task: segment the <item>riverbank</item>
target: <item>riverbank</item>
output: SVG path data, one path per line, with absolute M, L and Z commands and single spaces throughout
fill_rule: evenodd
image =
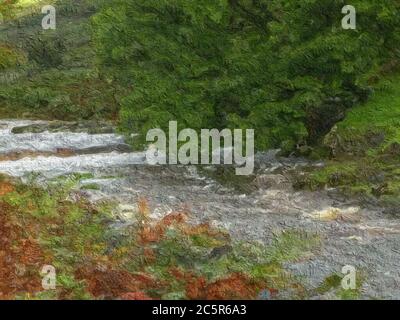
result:
M 190 202 L 176 198 L 180 191 L 164 193 L 159 188 L 168 186 L 162 180 L 168 176 L 176 184 L 182 183 L 197 184 L 198 178 L 186 176 L 190 172 L 181 168 L 171 176 L 167 168 L 149 167 L 143 160 L 132 163 L 120 160 L 135 157 L 135 153 L 106 150 L 108 146 L 123 142 L 122 137 L 112 134 L 57 131 L 55 123 L 63 128 L 70 127 L 66 123 L 37 121 L 2 121 L 1 125 L 0 152 L 5 159 L 10 152 L 48 152 L 35 157 L 29 156 L 20 159 L 0 161 L 0 172 L 9 176 L 2 176 L 0 184 L 0 212 L 2 230 L 0 262 L 5 272 L 0 289 L 2 299 L 254 299 L 268 291 L 269 298 L 288 297 L 295 299 L 308 297 L 300 278 L 294 277 L 284 267 L 284 263 L 296 260 L 318 248 L 320 244 L 318 236 L 295 230 L 286 230 L 274 235 L 271 243 L 267 245 L 251 240 L 243 241 L 224 228 L 197 216 L 199 210 L 191 211 Z M 55 267 L 55 288 L 46 291 L 42 286 L 41 268 L 48 265 Z M 77 152 L 91 147 L 98 151 L 88 160 L 86 155 L 57 154 L 60 147 Z M 28 128 L 36 131 L 39 125 L 53 128 L 55 132 L 27 132 Z M 167 204 L 159 200 L 160 195 L 174 201 Z M 58 166 L 62 159 L 69 165 Z M 148 189 L 154 187 L 155 196 Z M 99 162 L 100 156 L 105 159 L 104 163 Z M 37 165 L 47 159 L 46 165 Z M 111 155 L 119 161 L 113 163 Z M 154 182 L 158 180 L 160 184 L 157 188 Z
M 314 190 L 327 187 L 339 189 L 345 194 L 360 198 L 365 204 L 385 206 L 388 216 L 398 217 L 400 213 L 399 208 L 400 200 L 400 173 L 399 169 L 400 157 L 400 89 L 400 76 L 395 74 L 382 80 L 376 88 L 370 100 L 349 111 L 345 119 L 337 124 L 325 138 L 321 144 L 326 150 L 325 157 L 326 167 L 308 172 L 298 179 L 297 183 L 299 187 Z
M 253 247 L 255 256 L 261 255 L 266 258 L 273 254 L 279 261 L 280 271 L 291 274 L 301 286 L 300 297 L 280 288 L 278 298 L 394 298 L 400 295 L 396 284 L 400 276 L 397 268 L 400 225 L 396 219 L 391 219 L 385 215 L 382 208 L 366 207 L 354 198 L 344 198 L 338 190 L 304 191 L 295 191 L 290 171 L 301 172 L 322 166 L 322 162 L 312 162 L 302 159 L 288 159 L 276 157 L 275 151 L 258 158 L 258 171 L 246 181 L 237 181 L 245 187 L 239 190 L 217 179 L 219 169 L 215 167 L 198 168 L 189 166 L 149 166 L 135 152 L 108 150 L 106 144 L 121 143 L 123 138 L 116 135 L 108 140 L 104 139 L 104 134 L 89 134 L 82 132 L 28 132 L 19 128 L 26 127 L 27 123 L 18 121 L 3 121 L 3 128 L 7 127 L 8 136 L 3 134 L 0 141 L 4 153 L 13 152 L 9 141 L 20 141 L 14 147 L 23 147 L 37 151 L 45 147 L 51 154 L 0 162 L 0 171 L 21 179 L 27 186 L 13 188 L 25 190 L 22 194 L 7 192 L 3 201 L 13 206 L 14 213 L 22 211 L 38 220 L 42 214 L 57 215 L 68 209 L 61 219 L 78 216 L 76 223 L 91 221 L 106 203 L 111 205 L 104 211 L 108 216 L 106 226 L 94 223 L 82 228 L 109 230 L 116 226 L 118 230 L 137 223 L 141 204 L 145 199 L 147 215 L 152 227 L 147 231 L 156 238 L 162 221 L 168 221 L 171 214 L 184 213 L 179 219 L 188 229 L 206 225 L 213 230 L 221 230 L 228 238 L 204 238 L 200 235 L 194 237 L 202 249 L 194 248 L 192 242 L 176 247 L 182 240 L 166 238 L 169 244 L 153 263 L 158 264 L 164 259 L 180 267 L 180 260 L 190 252 L 203 252 L 197 263 L 184 262 L 187 268 L 200 275 L 210 268 L 218 270 L 218 277 L 211 272 L 207 283 L 211 284 L 217 278 L 221 280 L 227 271 L 219 268 L 237 263 L 235 270 L 246 270 L 246 275 L 259 268 L 246 264 L 247 255 L 243 250 L 231 257 L 232 248 L 237 244 Z M 356 266 L 361 286 L 353 293 L 340 291 L 341 268 L 346 265 Z M 78 229 L 69 236 L 85 244 L 86 231 Z M 74 149 L 76 154 L 56 155 L 58 147 Z M 87 149 L 88 145 L 99 153 L 79 154 L 78 150 Z M 66 184 L 69 188 L 61 195 L 52 191 Z M 56 243 L 52 250 L 64 252 L 63 243 Z M 74 213 L 81 202 L 85 203 L 83 213 Z M 140 260 L 145 257 L 139 253 L 135 256 L 129 255 L 129 259 Z M 55 229 L 65 225 L 68 221 L 54 222 Z M 139 162 L 109 161 L 115 159 L 135 159 Z M 76 268 L 69 261 L 65 261 L 63 268 Z M 207 258 L 215 248 L 216 260 Z M 146 295 L 154 298 L 159 296 L 145 290 Z M 24 217 L 26 223 L 37 223 L 44 226 L 48 223 L 28 221 Z M 270 271 L 258 271 L 265 276 L 271 276 Z M 98 254 L 107 260 L 107 251 Z M 53 139 L 61 133 L 66 139 Z M 39 242 L 41 231 L 33 236 Z M 164 234 L 175 237 L 175 230 Z M 96 161 L 100 157 L 108 159 L 101 163 Z M 137 237 L 141 233 L 136 230 L 131 234 Z M 65 204 L 63 199 L 68 199 L 67 207 L 62 209 Z M 157 272 L 158 268 L 148 268 L 153 272 Z M 32 130 L 38 130 L 30 121 Z M 38 192 L 41 200 L 35 201 Z M 270 247 L 283 246 L 278 250 Z
M 57 30 L 42 30 L 40 8 L 28 7 L 9 16 L 5 24 L 0 24 L 0 120 L 0 224 L 1 242 L 0 267 L 5 270 L 5 278 L 0 280 L 1 298 L 24 299 L 144 299 L 226 299 L 230 298 L 313 299 L 400 299 L 399 245 L 400 153 L 400 78 L 395 75 L 399 65 L 395 46 L 385 61 L 380 61 L 380 54 L 369 62 L 378 69 L 364 75 L 364 59 L 359 59 L 358 38 L 345 42 L 357 45 L 345 54 L 340 46 L 333 57 L 325 47 L 322 34 L 314 33 L 318 40 L 305 50 L 301 41 L 289 51 L 301 55 L 285 59 L 264 47 L 275 41 L 260 41 L 256 67 L 247 64 L 253 57 L 259 32 L 243 12 L 228 7 L 233 19 L 244 19 L 253 35 L 237 30 L 237 39 L 228 24 L 218 34 L 210 27 L 209 37 L 190 42 L 190 31 L 174 37 L 187 27 L 179 16 L 174 18 L 178 25 L 170 29 L 169 14 L 161 14 L 157 18 L 161 24 L 153 29 L 153 13 L 146 15 L 146 24 L 130 0 L 107 8 L 95 19 L 90 19 L 99 9 L 97 1 L 81 0 L 57 1 Z M 145 154 L 132 148 L 138 133 L 161 126 L 177 115 L 184 117 L 181 125 L 224 127 L 229 124 L 239 128 L 258 128 L 256 134 L 262 138 L 256 146 L 263 150 L 272 145 L 283 149 L 257 153 L 255 174 L 238 178 L 230 166 L 152 166 L 147 163 Z M 56 267 L 57 285 L 55 290 L 42 290 L 40 270 L 46 264 Z M 357 272 L 357 289 L 347 291 L 341 289 L 343 266 L 353 266 Z M 341 36 L 356 35 L 333 29 L 320 17 L 319 22 L 337 37 L 329 39 L 335 48 Z M 292 3 L 290 11 L 299 17 L 305 16 L 311 3 L 301 7 Z M 371 29 L 363 34 L 372 41 L 382 33 Z M 193 39 L 208 23 L 198 26 L 195 22 L 192 27 Z M 182 6 L 181 11 L 195 17 L 198 9 Z M 286 14 L 278 0 L 270 17 L 278 13 Z M 133 26 L 156 36 L 149 37 L 133 32 Z M 276 71 L 270 72 L 264 56 L 271 58 Z M 163 41 L 154 42 L 161 30 L 168 31 Z M 397 22 L 381 21 L 391 31 Z M 367 46 L 373 55 L 384 47 Z M 259 20 L 269 23 L 263 9 Z M 372 1 L 367 16 L 373 21 Z M 224 38 L 225 47 L 219 48 L 220 41 L 215 36 Z M 153 3 L 169 13 L 167 5 Z M 214 65 L 209 65 L 211 52 L 215 55 Z M 287 47 L 284 42 L 275 47 L 279 50 Z M 230 47 L 240 40 L 245 46 Z M 110 11 L 118 23 L 109 20 Z M 91 41 L 97 41 L 97 53 Z M 355 65 L 340 62 L 354 60 Z M 210 15 L 199 15 L 201 21 Z M 178 40 L 174 50 L 170 44 Z M 97 28 L 94 38 L 91 27 Z M 231 66 L 220 62 L 230 60 Z M 387 41 L 393 38 L 387 31 Z

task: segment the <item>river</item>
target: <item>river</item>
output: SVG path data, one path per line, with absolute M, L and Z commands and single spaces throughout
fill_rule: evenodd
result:
M 128 223 L 136 209 L 137 200 L 142 196 L 149 200 L 152 218 L 158 219 L 183 206 L 191 211 L 191 220 L 195 222 L 207 222 L 229 230 L 234 238 L 243 241 L 259 241 L 268 244 L 277 232 L 290 229 L 302 230 L 320 235 L 324 243 L 318 253 L 286 266 L 292 273 L 305 277 L 310 287 L 315 287 L 328 275 L 341 272 L 343 266 L 352 265 L 363 274 L 362 298 L 382 298 L 389 299 L 400 298 L 400 221 L 385 215 L 383 208 L 364 206 L 355 199 L 348 199 L 333 189 L 314 192 L 294 190 L 284 169 L 301 170 L 303 166 L 323 165 L 319 163 L 309 163 L 303 159 L 278 159 L 272 151 L 259 159 L 261 165 L 251 184 L 251 190 L 239 192 L 219 183 L 212 178 L 215 168 L 211 167 L 200 170 L 193 166 L 151 166 L 147 164 L 144 152 L 132 152 L 122 136 L 112 132 L 94 133 L 70 129 L 65 123 L 59 128 L 51 122 L 23 120 L 0 120 L 0 173 L 31 181 L 34 174 L 36 183 L 42 183 L 60 176 L 75 173 L 91 174 L 81 179 L 80 186 L 96 184 L 96 188 L 82 188 L 79 193 L 93 202 L 106 200 L 116 202 L 115 214 L 117 223 Z M 331 298 L 328 294 L 320 298 Z

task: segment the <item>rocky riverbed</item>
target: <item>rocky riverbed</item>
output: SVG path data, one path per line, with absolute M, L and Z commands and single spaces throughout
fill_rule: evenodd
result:
M 207 222 L 228 229 L 234 238 L 245 241 L 260 241 L 267 244 L 272 241 L 274 234 L 290 229 L 303 230 L 320 236 L 323 244 L 319 252 L 286 267 L 296 275 L 303 276 L 310 288 L 316 287 L 329 275 L 341 272 L 343 265 L 353 265 L 363 278 L 361 298 L 400 298 L 400 222 L 384 213 L 383 208 L 367 206 L 354 199 L 349 199 L 333 189 L 314 192 L 293 190 L 290 171 L 301 173 L 304 167 L 320 166 L 324 164 L 309 162 L 303 159 L 281 159 L 272 151 L 257 157 L 258 168 L 255 175 L 237 183 L 243 188 L 235 188 L 215 178 L 223 168 L 210 167 L 200 168 L 189 166 L 151 166 L 147 164 L 144 153 L 131 151 L 123 137 L 116 134 L 110 124 L 88 124 L 19 120 L 0 120 L 0 173 L 27 180 L 35 176 L 36 183 L 44 183 L 60 176 L 75 173 L 83 173 L 79 188 L 73 196 L 84 196 L 94 202 L 106 200 L 115 202 L 116 224 L 128 224 L 135 211 L 137 200 L 143 197 L 149 200 L 153 218 L 161 218 L 177 208 L 186 207 L 191 213 L 191 219 L 196 222 Z M 323 296 L 316 295 L 315 298 L 330 298 L 329 292 Z

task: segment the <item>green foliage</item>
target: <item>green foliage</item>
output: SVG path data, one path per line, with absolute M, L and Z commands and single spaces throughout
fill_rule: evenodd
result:
M 382 150 L 392 143 L 400 141 L 400 75 L 382 79 L 379 85 L 369 101 L 349 111 L 344 121 L 338 124 L 338 135 L 342 137 L 343 143 L 348 143 L 354 146 L 357 142 L 361 142 L 365 141 L 369 133 L 374 132 L 377 134 L 381 133 L 385 136 L 382 144 L 378 146 L 377 150 Z M 365 144 L 362 148 L 365 148 Z
M 110 79 L 134 88 L 122 102 L 122 127 L 126 132 L 142 132 L 142 142 L 148 129 L 158 127 L 167 130 L 169 120 L 178 120 L 180 127 L 203 128 L 256 128 L 256 148 L 280 147 L 287 150 L 327 132 L 334 123 L 341 119 L 344 110 L 367 98 L 370 90 L 369 80 L 380 71 L 385 63 L 399 60 L 400 26 L 399 3 L 391 1 L 359 0 L 352 3 L 357 9 L 358 17 L 357 30 L 345 30 L 341 27 L 343 0 L 284 1 L 212 0 L 189 1 L 185 0 L 114 0 L 106 2 L 102 11 L 93 18 L 93 32 L 103 73 Z
M 19 64 L 23 64 L 26 60 L 24 56 L 21 53 L 14 49 L 9 46 L 0 44 L 0 71 L 18 66 Z
M 398 167 L 400 152 L 400 125 L 399 121 L 400 113 L 400 79 L 399 75 L 384 78 L 375 86 L 375 90 L 367 102 L 349 110 L 344 120 L 336 125 L 324 140 L 326 145 L 335 151 L 334 157 L 326 163 L 325 167 L 316 169 L 299 178 L 295 185 L 299 187 L 307 187 L 313 190 L 327 186 L 339 188 L 347 194 L 362 196 L 375 197 L 379 199 L 381 204 L 389 208 L 398 208 L 400 193 L 400 172 Z
M 71 120 L 95 118 L 101 118 L 115 119 L 118 111 L 117 99 L 119 88 L 110 84 L 104 79 L 100 78 L 95 65 L 95 53 L 90 41 L 90 31 L 88 25 L 89 18 L 97 9 L 98 1 L 80 0 L 57 0 L 48 1 L 38 0 L 32 1 L 18 1 L 18 11 L 14 18 L 1 25 L 0 40 L 0 117 L 5 118 L 34 118 Z M 57 30 L 42 30 L 41 25 L 42 15 L 40 9 L 42 4 L 54 4 L 57 9 Z
M 8 0 L 6 1 L 2 1 L 0 4 L 0 22 L 3 22 L 8 20 L 14 17 L 15 15 L 16 8 L 19 1 L 17 0 Z
M 316 235 L 309 234 L 304 232 L 294 231 L 287 231 L 275 238 L 273 243 L 271 247 L 268 252 L 269 258 L 271 262 L 277 263 L 292 262 L 305 255 L 320 244 L 320 238 Z
M 358 272 L 356 279 L 356 289 L 342 289 L 341 282 L 344 276 L 336 273 L 332 274 L 325 278 L 318 288 L 317 287 L 314 292 L 321 295 L 326 293 L 331 292 L 335 295 L 337 299 L 344 300 L 356 300 L 360 298 L 362 286 L 365 280 L 365 276 L 362 272 Z
M 57 67 L 61 65 L 63 61 L 62 60 L 63 55 L 66 49 L 64 41 L 59 35 L 55 34 L 49 36 L 43 33 L 42 34 L 38 34 L 33 37 L 28 41 L 27 40 L 26 46 L 28 49 L 29 58 L 37 63 L 43 67 Z

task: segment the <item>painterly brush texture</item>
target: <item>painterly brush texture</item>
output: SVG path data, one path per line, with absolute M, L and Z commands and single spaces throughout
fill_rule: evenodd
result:
M 396 0 L 353 0 L 357 18 L 356 30 L 345 30 L 341 23 L 346 2 L 342 0 L 0 0 L 0 299 L 331 299 L 400 298 L 400 290 L 391 284 L 398 283 L 400 179 L 400 2 Z M 255 129 L 256 165 L 253 175 L 237 177 L 233 166 L 149 167 L 142 162 L 147 130 L 161 127 L 167 133 L 169 121 L 178 121 L 178 129 Z M 42 29 L 43 5 L 56 7 L 57 29 Z M 342 266 L 357 265 L 357 277 L 353 289 L 344 288 Z M 56 288 L 45 289 L 41 269 L 47 265 L 56 268 Z

